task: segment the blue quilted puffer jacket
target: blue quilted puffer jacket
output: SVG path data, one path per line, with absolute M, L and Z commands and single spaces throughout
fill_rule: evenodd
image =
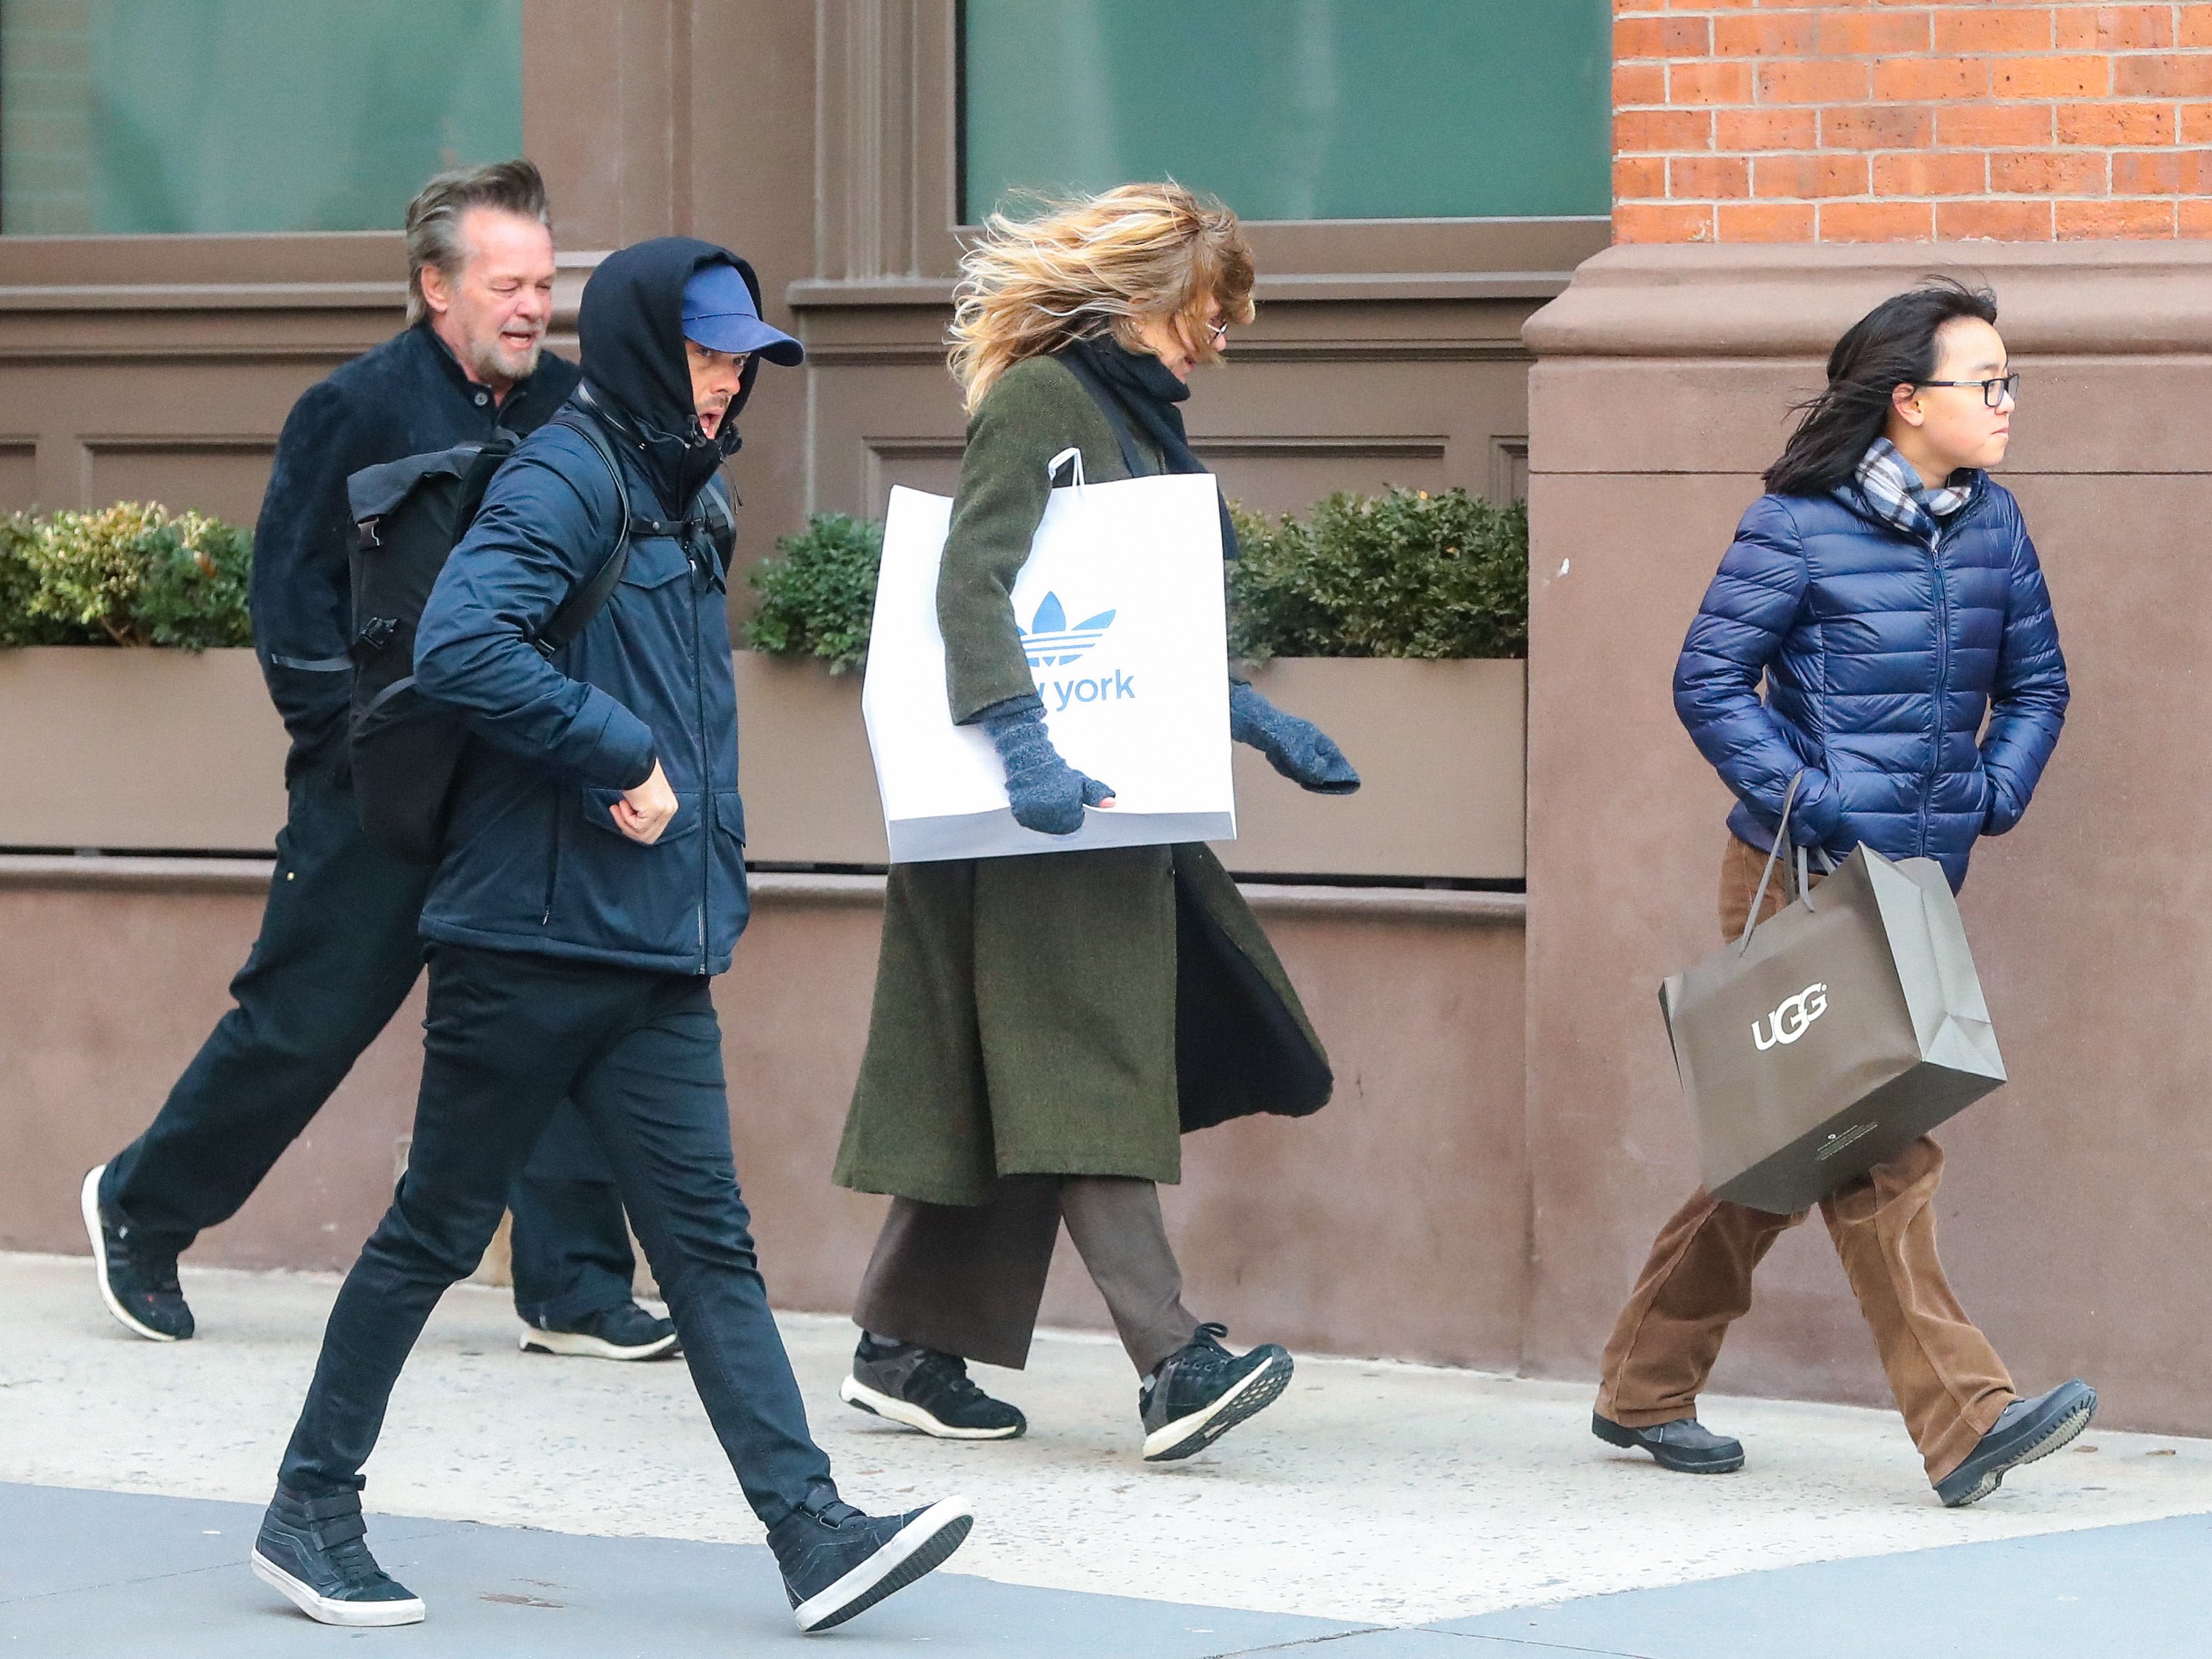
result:
M 1943 524 L 1935 548 L 1886 523 L 1853 482 L 1823 497 L 1765 495 L 1749 508 L 1689 630 L 1674 680 L 1676 711 L 1699 749 L 1739 798 L 1729 827 L 1747 843 L 1770 847 L 1790 778 L 1805 771 L 1791 822 L 1792 842 L 1842 857 L 1862 842 L 1893 859 L 1933 856 L 1959 889 L 1978 836 L 2002 834 L 2020 821 L 2059 735 L 2069 694 L 2054 617 L 2034 548 L 2012 494 L 1978 474 L 1966 504 Z

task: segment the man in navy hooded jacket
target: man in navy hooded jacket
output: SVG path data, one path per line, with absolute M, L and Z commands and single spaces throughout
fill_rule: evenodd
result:
M 611 254 L 587 283 L 580 315 L 584 389 L 494 477 L 477 520 L 445 565 L 417 630 L 417 686 L 464 712 L 479 739 L 455 787 L 448 846 L 422 916 L 430 960 L 425 1062 L 408 1171 L 337 1298 L 319 1362 L 252 1555 L 256 1572 L 315 1619 L 340 1626 L 413 1623 L 423 1604 L 380 1571 L 365 1547 L 358 1494 L 392 1385 L 429 1312 L 447 1287 L 471 1271 L 498 1224 L 505 1188 L 559 1103 L 572 1099 L 605 1148 L 676 1323 L 702 1403 L 778 1559 L 802 1632 L 840 1623 L 946 1559 L 972 1523 L 961 1499 L 878 1519 L 840 1502 L 772 1318 L 735 1176 L 712 976 L 726 969 L 747 913 L 725 553 L 710 533 L 702 495 L 738 442 L 734 425 L 763 358 L 795 366 L 800 344 L 763 323 L 751 269 L 712 244 L 665 237 Z M 610 601 L 564 650 L 541 655 L 532 641 L 562 604 L 613 557 L 627 533 L 628 559 Z
M 358 469 L 490 438 L 497 427 L 527 434 L 562 404 L 579 381 L 574 365 L 540 349 L 552 312 L 553 252 L 544 184 L 536 166 L 519 159 L 442 173 L 428 181 L 407 211 L 410 326 L 307 390 L 285 422 L 257 529 L 251 600 L 257 646 L 270 693 L 294 740 L 286 768 L 289 811 L 259 939 L 230 988 L 234 1000 L 141 1136 L 84 1178 L 80 1200 L 104 1303 L 124 1328 L 156 1341 L 190 1339 L 196 1325 L 177 1279 L 176 1258 L 204 1230 L 234 1215 L 305 1128 L 410 994 L 422 969 L 418 921 L 428 875 L 369 843 L 359 822 L 348 762 L 351 618 L 347 477 Z M 525 1348 L 628 1360 L 657 1357 L 676 1345 L 675 1329 L 635 1304 L 629 1233 L 604 1158 L 573 1111 L 561 1112 L 512 1191 L 514 1292 Z

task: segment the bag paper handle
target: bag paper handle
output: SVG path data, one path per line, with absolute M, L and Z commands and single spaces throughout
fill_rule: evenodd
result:
M 1747 951 L 1784 845 L 1792 844 L 1793 859 L 1785 867 L 1785 901 L 1804 901 L 1810 908 L 1806 849 L 1789 842 L 1788 826 L 1794 800 L 1805 773 L 1802 769 L 1793 775 L 1785 790 L 1776 835 L 1738 943 L 1739 955 Z M 1796 894 L 1791 898 L 1788 890 L 1794 885 Z
M 1072 463 L 1073 487 L 1081 491 L 1085 486 L 1083 455 L 1079 447 L 1072 446 L 1054 456 L 1048 463 L 1048 483 L 1055 479 L 1061 468 Z

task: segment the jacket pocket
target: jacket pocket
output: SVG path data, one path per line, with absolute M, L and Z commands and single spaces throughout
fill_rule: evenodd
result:
M 737 791 L 718 790 L 712 796 L 714 823 L 710 854 L 709 910 L 709 940 L 712 954 L 719 955 L 732 949 L 748 921 L 750 911 L 749 885 L 744 866 L 745 829 L 741 799 Z
M 583 787 L 583 816 L 586 823 L 644 852 L 654 851 L 698 833 L 702 826 L 701 794 L 695 791 L 676 791 L 678 810 L 659 838 L 649 846 L 632 841 L 617 828 L 611 812 L 614 805 L 624 798 L 624 791 L 595 787 Z
M 599 833 L 577 836 L 566 851 L 556 921 L 566 924 L 580 943 L 688 962 L 697 958 L 708 884 L 702 878 L 702 798 L 698 792 L 677 792 L 678 812 L 660 837 L 650 846 L 633 841 L 617 830 L 609 809 L 621 792 L 589 787 L 581 790 L 581 817 Z
M 619 586 L 649 590 L 663 586 L 690 573 L 690 562 L 679 544 L 671 537 L 634 538 Z

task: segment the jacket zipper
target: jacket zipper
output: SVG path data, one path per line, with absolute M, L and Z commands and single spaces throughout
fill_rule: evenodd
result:
M 550 826 L 547 876 L 541 927 L 550 925 L 550 913 L 554 902 L 560 858 L 560 831 L 562 805 L 560 795 L 556 793 L 554 803 L 554 813 Z
M 1940 771 L 1948 684 L 1950 605 L 1943 551 L 1947 541 L 1954 538 L 1981 504 L 1979 494 L 1954 517 L 1948 529 L 1939 525 L 1931 543 L 1932 574 L 1936 596 L 1936 668 L 1931 716 L 1929 761 L 1923 778 L 1923 796 L 1918 818 L 1918 855 L 1929 856 L 1929 834 L 1933 789 Z
M 701 884 L 699 902 L 696 911 L 698 951 L 697 975 L 704 975 L 708 970 L 708 911 L 717 816 L 705 732 L 702 657 L 699 611 L 702 593 L 709 586 L 686 532 L 683 548 L 691 569 L 693 673 L 695 695 L 695 731 L 697 747 L 702 817 Z

